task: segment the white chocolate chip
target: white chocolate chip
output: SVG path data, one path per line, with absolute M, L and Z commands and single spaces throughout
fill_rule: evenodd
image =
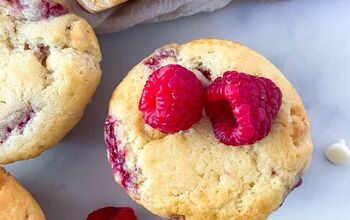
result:
M 342 164 L 346 163 L 350 161 L 350 151 L 348 147 L 346 146 L 345 141 L 344 139 L 340 140 L 340 141 L 329 146 L 326 151 L 326 156 L 328 160 L 335 164 Z

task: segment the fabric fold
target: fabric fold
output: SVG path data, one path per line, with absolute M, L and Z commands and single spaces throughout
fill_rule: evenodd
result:
M 210 12 L 222 8 L 228 4 L 233 0 L 158 0 L 131 0 L 118 6 L 99 13 L 93 14 L 86 11 L 78 4 L 76 0 L 67 0 L 74 12 L 88 20 L 97 33 L 108 33 L 121 31 L 141 23 L 146 23 L 159 22 L 178 18 L 180 17 L 192 15 L 201 12 Z

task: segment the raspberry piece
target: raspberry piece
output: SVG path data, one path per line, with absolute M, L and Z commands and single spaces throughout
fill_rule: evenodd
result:
M 61 16 L 68 13 L 68 10 L 61 4 L 47 0 L 42 0 L 42 15 L 44 18 L 55 17 Z
M 296 184 L 291 188 L 288 187 L 288 192 L 285 196 L 283 200 L 279 206 L 280 207 L 282 206 L 288 194 L 292 192 L 294 190 L 299 187 L 303 184 L 303 180 L 300 176 L 300 178 Z
M 24 17 L 29 20 L 33 21 L 37 21 L 43 19 L 47 19 L 51 17 L 56 17 L 61 16 L 68 13 L 69 12 L 67 8 L 63 5 L 59 3 L 55 2 L 51 0 L 33 0 L 29 1 L 25 0 L 5 0 L 6 3 L 10 5 L 13 9 L 13 13 L 16 14 L 22 12 Z
M 11 136 L 14 131 L 16 131 L 20 134 L 22 134 L 26 125 L 30 122 L 33 117 L 34 117 L 35 113 L 33 109 L 29 109 L 28 111 L 22 113 L 18 118 L 16 117 L 9 121 L 8 125 L 5 128 L 1 129 L 0 130 L 0 144 L 2 144 Z
M 39 62 L 45 67 L 46 67 L 46 62 L 48 57 L 50 53 L 50 47 L 43 44 L 38 44 L 34 51 L 34 55 L 38 58 Z
M 112 166 L 113 172 L 120 177 L 120 183 L 124 189 L 130 192 L 136 192 L 137 186 L 134 182 L 132 173 L 127 169 L 125 164 L 126 162 L 126 152 L 125 148 L 121 143 L 120 139 L 116 135 L 116 129 L 118 129 L 118 121 L 114 119 L 111 115 L 106 118 L 104 129 L 104 136 L 105 142 L 107 146 L 109 160 Z
M 3 0 L 3 2 L 5 2 L 7 4 L 11 5 L 11 6 L 13 10 L 13 12 L 18 12 L 22 10 L 23 8 L 22 3 L 21 5 L 20 0 Z
M 179 65 L 175 65 L 171 64 L 160 68 L 152 73 L 146 83 L 139 104 L 139 109 L 143 114 L 144 121 L 152 127 L 158 129 L 164 133 L 172 133 L 188 129 L 202 118 L 202 112 L 204 105 L 204 90 L 201 85 L 201 83 L 196 77 L 194 73 Z
M 302 184 L 303 183 L 303 179 L 301 177 L 298 182 L 293 186 L 292 190 L 294 190 L 296 188 L 300 187 Z
M 107 207 L 96 210 L 88 215 L 87 220 L 137 220 L 137 218 L 134 212 L 134 210 L 128 207 L 117 207 L 119 208 L 113 207 Z
M 177 54 L 177 51 L 173 48 L 160 48 L 155 51 L 153 55 L 144 60 L 144 65 L 148 66 L 150 69 L 155 70 L 159 68 L 161 60 L 167 58 L 176 58 Z
M 13 5 L 14 4 L 19 4 L 19 0 L 3 0 L 5 3 Z
M 212 124 L 215 136 L 221 142 L 227 145 L 231 145 L 235 146 L 248 144 L 252 144 L 268 135 L 278 111 L 282 101 L 282 94 L 279 88 L 270 80 L 263 77 L 259 77 L 233 71 L 227 71 L 224 76 L 218 78 L 207 88 L 206 95 L 206 113 Z

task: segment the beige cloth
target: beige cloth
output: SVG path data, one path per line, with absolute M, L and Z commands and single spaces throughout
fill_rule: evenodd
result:
M 95 29 L 97 33 L 109 33 L 124 30 L 137 24 L 142 23 L 156 22 L 178 18 L 178 17 L 192 15 L 196 13 L 205 11 L 207 12 L 222 8 L 233 0 L 131 0 L 117 7 L 95 14 L 88 13 L 80 7 L 76 0 L 68 0 L 74 12 L 79 15 L 87 19 Z

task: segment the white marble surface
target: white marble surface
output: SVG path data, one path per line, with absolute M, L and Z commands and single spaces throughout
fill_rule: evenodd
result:
M 104 73 L 102 82 L 82 121 L 57 147 L 53 148 L 34 160 L 25 161 L 6 166 L 33 194 L 41 204 L 49 220 L 73 220 L 85 219 L 88 213 L 97 208 L 110 205 L 135 207 L 140 220 L 154 220 L 159 219 L 132 202 L 113 179 L 111 170 L 106 160 L 102 129 L 107 109 L 107 103 L 113 89 L 132 66 L 156 48 L 169 42 L 185 42 L 194 38 L 207 37 L 226 38 L 239 41 L 262 53 L 281 69 L 301 94 L 312 121 L 312 127 L 315 149 L 310 169 L 304 179 L 304 184 L 289 196 L 282 207 L 269 218 L 273 220 L 288 220 L 301 219 L 310 220 L 349 219 L 348 215 L 350 208 L 350 165 L 336 166 L 328 162 L 324 157 L 324 149 L 337 139 L 344 138 L 350 142 L 350 94 L 348 90 L 350 81 L 350 37 L 350 0 L 290 0 L 276 3 L 264 3 L 253 1 L 247 1 L 232 4 L 226 8 L 215 13 L 198 15 L 160 24 L 141 25 L 124 32 L 99 37 L 104 57 L 102 65 Z

